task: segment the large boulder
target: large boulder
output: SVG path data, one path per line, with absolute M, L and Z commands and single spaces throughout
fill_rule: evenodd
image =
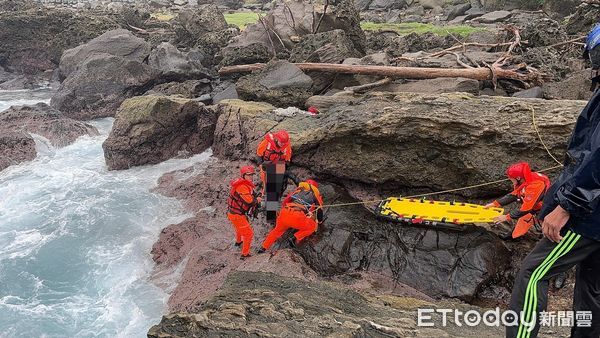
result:
M 322 97 L 323 101 L 332 101 L 331 108 L 315 117 L 299 116 L 282 119 L 267 109 L 246 111 L 243 104 L 222 101 L 220 105 L 223 110 L 233 112 L 219 116 L 213 149 L 216 155 L 231 158 L 250 158 L 265 133 L 275 128 L 289 130 L 292 141 L 295 164 L 312 170 L 316 174 L 385 187 L 400 194 L 403 189 L 420 189 L 425 186 L 434 191 L 448 189 L 496 180 L 505 176 L 504 169 L 511 163 L 527 159 L 536 170 L 555 166 L 532 127 L 531 114 L 535 111 L 537 125 L 549 150 L 557 157 L 561 158 L 576 118 L 585 105 L 585 101 L 552 101 L 495 97 L 476 97 L 464 93 L 430 94 L 390 93 L 373 93 L 366 96 L 340 96 Z M 465 196 L 482 197 L 501 193 L 506 188 L 499 186 L 487 186 L 480 189 L 459 192 Z
M 202 65 L 202 57 L 193 51 L 185 53 L 179 50 L 174 46 L 167 42 L 163 42 L 150 52 L 148 60 L 149 65 L 161 71 L 161 78 L 176 81 L 184 81 L 188 79 L 196 79 L 211 78 L 211 72 Z
M 86 63 L 86 61 L 99 55 L 110 55 L 119 57 L 131 61 L 142 62 L 150 55 L 150 45 L 144 40 L 133 35 L 131 32 L 124 29 L 115 29 L 107 32 L 93 39 L 86 43 L 64 52 L 60 61 L 60 71 L 63 78 L 67 77 L 75 71 L 81 66 Z
M 303 40 L 292 50 L 289 60 L 295 63 L 307 62 L 320 63 L 342 63 L 345 59 L 359 57 L 364 55 L 354 48 L 352 41 L 348 38 L 344 31 L 339 29 L 305 36 Z M 329 87 L 336 78 L 336 74 L 321 72 L 308 72 L 308 75 L 312 78 L 314 82 L 312 90 L 316 93 L 320 92 L 325 88 Z
M 32 106 L 14 106 L 5 111 L 0 114 L 0 147 L 1 151 L 0 162 L 0 170 L 4 170 L 7 166 L 34 159 L 36 155 L 35 143 L 30 134 L 35 134 L 45 138 L 55 147 L 61 147 L 72 143 L 79 137 L 85 135 L 97 135 L 98 131 L 93 127 L 87 124 L 71 119 L 44 103 L 39 103 Z
M 465 78 L 438 78 L 436 79 L 430 79 L 414 81 L 403 83 L 391 84 L 385 87 L 386 90 L 397 92 L 426 93 L 432 94 L 437 93 L 464 92 L 476 95 L 479 94 L 480 84 L 479 86 L 479 81 Z
M 65 10 L 55 10 L 31 8 L 27 9 L 15 8 L 20 11 L 0 11 L 0 61 L 0 65 L 13 72 L 33 74 L 57 68 L 63 51 L 77 46 L 100 35 L 108 30 L 118 28 L 119 24 L 112 17 Z
M 208 33 L 221 31 L 228 28 L 227 23 L 221 11 L 213 4 L 203 4 L 191 10 L 180 11 L 173 24 L 177 36 L 175 41 L 177 45 L 194 46 L 198 37 Z
M 306 35 L 339 29 L 343 30 L 354 46 L 361 53 L 365 53 L 366 40 L 365 35 L 360 26 L 360 17 L 358 12 L 355 8 L 352 0 L 343 0 L 330 4 L 327 9 L 327 13 L 323 13 L 323 6 L 296 0 L 294 1 L 279 1 L 274 9 L 263 17 L 263 22 L 247 26 L 245 30 L 223 49 L 223 58 L 230 61 L 221 64 L 237 64 L 242 63 L 234 56 L 238 54 L 256 54 L 242 51 L 247 49 L 256 50 L 256 44 L 263 45 L 267 50 L 271 51 L 271 55 L 286 56 L 295 46 L 297 41 Z M 265 32 L 264 24 L 271 28 L 267 35 Z M 294 17 L 289 17 L 292 12 Z
M 214 112 L 204 107 L 204 105 L 196 101 L 175 97 L 147 95 L 149 96 L 133 97 L 123 102 L 116 115 L 112 131 L 107 139 L 103 144 L 104 154 L 109 170 L 123 169 L 146 164 L 154 164 L 182 154 L 188 155 L 201 152 L 211 146 L 216 119 Z
M 227 44 L 232 37 L 238 34 L 238 28 L 229 28 L 222 13 L 215 4 L 203 4 L 192 9 L 181 11 L 173 21 L 173 26 L 176 35 L 174 42 L 176 46 L 186 48 L 197 48 L 203 56 L 202 64 L 206 66 L 212 66 L 215 62 L 215 55 L 219 53 L 221 48 L 227 45 Z
M 141 62 L 107 54 L 98 54 L 88 59 L 64 80 L 60 87 L 51 100 L 51 105 L 71 117 L 78 119 L 92 119 L 102 117 L 114 116 L 117 109 L 125 99 L 144 92 L 156 82 L 161 72 Z
M 298 67 L 286 61 L 275 61 L 269 63 L 263 70 L 243 77 L 239 79 L 236 85 L 237 92 L 240 98 L 250 101 L 262 101 L 270 103 L 276 106 L 285 108 L 290 106 L 303 107 L 305 102 L 312 94 L 310 89 L 313 83 L 312 79 L 301 71 Z

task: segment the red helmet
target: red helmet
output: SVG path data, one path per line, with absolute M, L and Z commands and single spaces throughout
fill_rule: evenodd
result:
M 274 139 L 276 139 L 282 146 L 288 144 L 290 138 L 288 132 L 284 130 L 281 130 L 273 134 Z
M 242 177 L 247 174 L 254 174 L 255 172 L 255 168 L 252 166 L 244 166 L 240 168 L 240 173 Z
M 513 164 L 512 165 L 508 167 L 506 171 L 506 175 L 510 178 L 522 181 L 523 180 L 527 180 L 531 175 L 531 170 L 530 165 L 526 162 L 521 162 Z
M 317 108 L 313 106 L 310 106 L 307 111 L 312 114 L 318 114 L 319 112 Z
M 309 183 L 307 184 L 311 185 L 318 189 L 319 188 L 319 184 L 315 181 L 311 179 L 309 179 L 304 182 Z

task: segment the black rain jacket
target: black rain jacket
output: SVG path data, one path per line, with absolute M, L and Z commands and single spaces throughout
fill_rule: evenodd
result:
M 559 205 L 570 213 L 570 220 L 563 230 L 570 229 L 583 236 L 600 241 L 600 208 L 599 204 L 600 198 L 600 91 L 598 91 L 588 103 L 579 116 L 569 143 L 564 170 L 552 185 L 545 197 L 542 209 L 538 219 L 542 219 Z

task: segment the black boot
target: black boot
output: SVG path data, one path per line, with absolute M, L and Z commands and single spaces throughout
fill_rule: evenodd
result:
M 501 239 L 506 241 L 514 239 L 512 237 L 512 232 L 503 232 L 498 235 L 500 239 Z
M 291 237 L 288 241 L 289 244 L 291 248 L 296 248 L 297 246 L 297 244 L 294 237 Z
M 243 242 L 235 242 L 234 246 L 236 247 L 240 247 L 241 246 Z
M 266 251 L 267 250 L 261 247 L 257 252 L 259 254 L 265 253 Z
M 241 255 L 240 258 L 242 260 L 244 260 L 252 256 L 248 254 L 249 255 Z
M 563 272 L 555 277 L 554 282 L 554 287 L 557 289 L 561 289 L 565 286 L 566 282 L 567 275 L 566 272 Z

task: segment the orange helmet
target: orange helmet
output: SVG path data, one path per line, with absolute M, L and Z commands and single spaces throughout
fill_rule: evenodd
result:
M 311 179 L 309 179 L 304 182 L 309 183 L 307 184 L 311 185 L 318 189 L 319 188 L 319 184 L 315 181 Z
M 240 168 L 240 173 L 242 177 L 247 174 L 254 174 L 255 172 L 255 168 L 252 166 L 244 166 Z
M 513 164 L 512 165 L 508 167 L 506 171 L 506 175 L 510 178 L 515 179 L 520 181 L 527 180 L 531 175 L 531 170 L 530 165 L 526 162 L 521 162 Z
M 274 139 L 276 139 L 282 146 L 288 144 L 290 138 L 288 132 L 284 130 L 281 130 L 273 134 Z

